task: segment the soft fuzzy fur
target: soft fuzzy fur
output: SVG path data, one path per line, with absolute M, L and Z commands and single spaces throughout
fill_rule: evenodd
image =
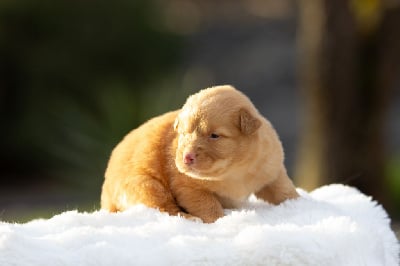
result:
M 112 153 L 105 176 L 101 199 L 101 208 L 113 211 L 121 211 L 139 203 L 155 208 L 173 215 L 179 214 L 191 218 L 199 218 L 205 222 L 213 222 L 224 215 L 223 208 L 237 207 L 253 193 L 260 198 L 274 204 L 278 204 L 287 199 L 294 198 L 298 195 L 291 181 L 288 177 L 283 162 L 284 156 L 281 143 L 271 124 L 261 115 L 246 96 L 232 87 L 226 85 L 205 89 L 189 97 L 182 109 L 156 117 L 129 133 L 117 146 Z

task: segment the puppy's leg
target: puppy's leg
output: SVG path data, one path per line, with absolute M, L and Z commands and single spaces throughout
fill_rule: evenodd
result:
M 268 184 L 255 194 L 257 197 L 262 199 L 270 203 L 275 204 L 279 204 L 287 199 L 291 199 L 299 197 L 299 195 L 296 190 L 292 182 L 286 173 L 286 169 L 283 169 L 278 177 L 273 182 Z
M 177 201 L 179 205 L 183 208 L 190 214 L 200 218 L 204 223 L 209 223 L 215 222 L 219 218 L 224 216 L 223 209 L 219 201 L 213 194 L 206 191 L 188 187 L 182 188 L 182 186 L 176 194 Z
M 133 177 L 135 178 L 127 179 L 121 187 L 120 191 L 117 205 L 119 210 L 122 210 L 136 204 L 141 203 L 149 207 L 158 209 L 163 212 L 166 212 L 172 215 L 177 215 L 181 213 L 181 209 L 177 206 L 176 202 L 173 197 L 171 191 L 166 187 L 158 180 L 150 176 L 143 175 Z

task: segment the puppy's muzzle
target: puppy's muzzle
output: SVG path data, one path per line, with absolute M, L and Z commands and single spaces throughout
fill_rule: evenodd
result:
M 186 155 L 185 153 L 183 160 L 186 165 L 191 165 L 195 163 L 196 159 L 196 155 L 193 153 L 187 153 Z

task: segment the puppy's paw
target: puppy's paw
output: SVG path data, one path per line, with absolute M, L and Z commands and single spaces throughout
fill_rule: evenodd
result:
M 202 223 L 203 221 L 202 219 L 196 216 L 194 216 L 184 212 L 179 212 L 178 215 L 179 216 L 191 221 L 199 223 Z
M 199 212 L 195 213 L 196 215 L 197 216 L 201 218 L 204 223 L 213 223 L 220 218 L 222 218 L 224 215 L 224 211 L 222 207 L 220 206 L 219 201 L 215 206 L 211 206 L 211 207 L 205 210 L 202 211 L 204 212 Z
M 205 223 L 213 223 L 220 218 L 224 216 L 222 215 L 209 215 L 201 217 L 202 221 Z

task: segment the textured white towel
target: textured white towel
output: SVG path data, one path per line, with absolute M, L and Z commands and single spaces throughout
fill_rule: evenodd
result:
M 320 188 L 310 193 L 300 191 L 302 198 L 285 202 L 278 206 L 272 206 L 251 197 L 248 204 L 239 210 L 226 210 L 226 216 L 211 224 L 204 224 L 170 216 L 142 206 L 136 206 L 125 212 L 113 214 L 101 210 L 91 213 L 65 212 L 47 220 L 36 220 L 23 224 L 15 224 L 0 222 L 0 266 L 17 265 L 69 265 L 73 266 L 84 265 L 255 265 L 353 265 L 399 265 L 399 244 L 390 226 L 390 222 L 385 211 L 368 197 L 353 188 L 341 185 L 333 185 Z

